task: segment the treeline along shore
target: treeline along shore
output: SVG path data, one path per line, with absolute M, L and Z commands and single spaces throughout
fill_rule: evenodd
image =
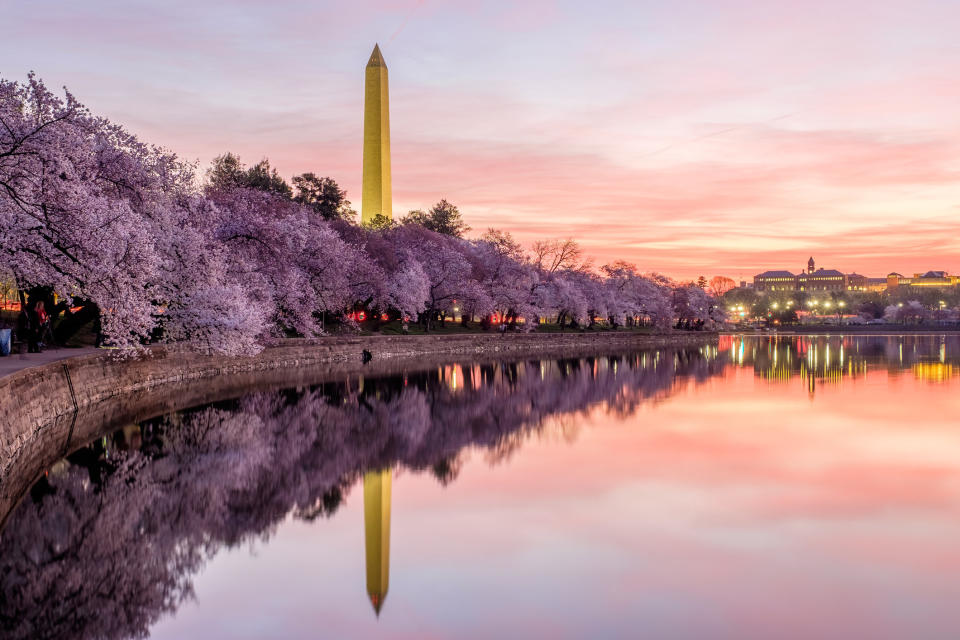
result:
M 91 342 L 131 350 L 157 344 L 190 344 L 198 351 L 251 356 L 275 337 L 308 338 L 389 324 L 430 332 L 452 321 L 485 329 L 495 325 L 521 330 L 549 323 L 565 329 L 626 326 L 712 328 L 724 323 L 725 313 L 705 287 L 638 270 L 638 266 L 618 259 L 596 268 L 572 239 L 544 238 L 525 248 L 506 230 L 488 229 L 472 239 L 458 209 L 443 199 L 428 211 L 412 210 L 403 219 L 380 218 L 361 225 L 335 180 L 309 173 L 293 177 L 294 190 L 265 160 L 249 168 L 229 152 L 217 158 L 202 178 L 195 166 L 162 149 L 144 143 L 118 125 L 92 114 L 70 94 L 60 97 L 31 75 L 25 84 L 0 79 L 0 278 L 0 324 L 10 323 L 31 352 L 49 344 L 64 344 L 85 332 L 96 334 Z

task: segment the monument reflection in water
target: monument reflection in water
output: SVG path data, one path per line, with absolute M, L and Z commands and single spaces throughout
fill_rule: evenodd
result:
M 499 596 L 484 604 L 460 597 L 431 607 L 440 620 L 458 611 L 476 627 L 425 626 L 435 635 L 480 637 L 501 632 L 577 637 L 591 630 L 605 637 L 633 637 L 647 630 L 659 636 L 768 637 L 831 636 L 824 628 L 850 635 L 849 613 L 811 617 L 806 607 L 817 598 L 802 590 L 792 609 L 778 609 L 754 583 L 762 565 L 782 564 L 789 552 L 763 559 L 771 543 L 756 532 L 736 546 L 738 557 L 755 550 L 756 562 L 718 582 L 720 567 L 699 545 L 676 557 L 630 515 L 631 510 L 661 501 L 662 518 L 682 507 L 692 494 L 671 487 L 697 486 L 715 505 L 698 507 L 696 528 L 675 527 L 676 544 L 715 531 L 716 508 L 729 508 L 723 519 L 746 517 L 743 488 L 723 499 L 724 468 L 748 480 L 765 459 L 752 452 L 733 466 L 724 459 L 732 444 L 717 444 L 716 428 L 733 443 L 755 432 L 769 438 L 771 424 L 755 431 L 742 397 L 803 409 L 783 401 L 802 393 L 813 412 L 852 392 L 882 398 L 893 383 L 902 395 L 916 389 L 928 399 L 955 398 L 960 380 L 960 341 L 954 336 L 874 337 L 722 338 L 717 346 L 578 359 L 450 366 L 383 379 L 357 378 L 316 387 L 250 395 L 130 425 L 113 425 L 107 434 L 52 467 L 10 515 L 0 537 L 0 638 L 73 638 L 183 637 L 184 628 L 166 628 L 193 593 L 193 581 L 230 549 L 256 543 L 269 549 L 293 523 L 310 524 L 321 539 L 354 487 L 362 486 L 362 515 L 367 595 L 378 617 L 384 607 L 390 583 L 391 499 L 394 472 L 427 472 L 446 487 L 454 487 L 472 449 L 492 464 L 486 484 L 523 462 L 525 456 L 547 455 L 537 443 L 559 430 L 569 435 L 594 420 L 632 426 L 607 432 L 619 439 L 596 456 L 592 439 L 581 433 L 559 465 L 546 462 L 531 478 L 553 473 L 552 508 L 539 515 L 549 536 L 570 535 L 602 505 L 581 502 L 563 480 L 599 463 L 606 471 L 591 473 L 589 483 L 604 495 L 633 487 L 619 513 L 606 512 L 602 522 L 640 547 L 614 554 L 603 530 L 592 531 L 567 554 L 558 550 L 534 566 L 540 571 L 572 571 L 578 580 L 538 586 L 554 594 L 551 611 L 558 620 L 512 618 L 513 603 L 543 611 L 523 565 L 499 577 Z M 901 603 L 903 610 L 927 611 L 912 622 L 916 637 L 933 637 L 954 622 L 917 578 L 900 586 L 917 601 Z M 858 486 L 877 482 L 876 473 L 861 460 L 860 476 L 847 472 L 825 483 L 830 502 L 839 505 L 863 500 Z M 403 562 L 406 581 L 389 621 L 381 620 L 377 635 L 412 633 L 405 613 L 412 605 L 411 568 Z M 780 465 L 771 461 L 778 479 L 795 473 L 794 461 L 811 459 L 801 435 L 784 428 Z M 916 505 L 898 489 L 879 489 L 887 501 L 907 500 L 911 511 L 930 501 L 956 515 L 956 495 L 945 487 L 922 489 Z M 960 480 L 960 468 L 916 471 L 905 463 L 890 485 L 941 476 Z M 689 426 L 660 437 L 657 416 L 669 413 L 677 420 L 688 414 L 703 434 L 698 445 Z M 867 616 L 856 619 L 863 637 L 894 637 L 901 629 L 887 619 L 873 626 Z M 632 595 L 622 603 L 602 588 L 604 571 L 622 571 L 618 589 Z M 779 620 L 801 611 L 806 622 L 787 633 L 764 620 L 766 611 Z M 443 559 L 467 578 L 495 559 L 457 560 Z M 779 513 L 804 503 L 796 486 L 767 508 Z M 272 619 L 276 635 L 314 637 L 285 626 L 287 619 Z M 348 583 L 341 583 L 335 599 L 344 603 L 360 594 Z M 890 521 L 872 537 L 889 541 L 898 524 Z M 459 547 L 487 544 L 463 529 Z M 504 619 L 470 614 L 471 606 L 500 611 Z M 745 604 L 730 601 L 731 591 L 757 592 Z M 257 608 L 247 603 L 230 614 L 242 620 Z M 858 580 L 858 571 L 850 568 L 830 581 Z M 804 575 L 778 576 L 800 590 Z M 203 626 L 187 632 L 209 636 L 214 613 Z M 366 635 L 355 619 L 342 635 Z M 671 453 L 665 461 L 650 456 L 666 445 Z M 708 454 L 701 467 L 691 466 L 698 450 Z M 714 534 L 724 541 L 732 534 L 727 523 Z M 890 559 L 890 552 L 875 558 L 873 572 Z M 831 434 L 839 449 L 848 447 L 841 432 Z M 810 415 L 832 424 L 834 413 Z M 517 523 L 505 520 L 491 526 L 509 529 Z M 917 441 L 905 451 L 928 450 Z M 713 578 L 693 577 L 708 567 Z M 733 413 L 716 408 L 718 396 Z M 409 542 L 396 553 L 413 554 Z M 200 612 L 209 598 L 199 593 Z M 654 474 L 638 484 L 637 474 Z

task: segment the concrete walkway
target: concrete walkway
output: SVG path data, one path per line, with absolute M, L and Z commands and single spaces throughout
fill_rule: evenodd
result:
M 40 353 L 26 353 L 22 354 L 12 353 L 8 356 L 0 356 L 0 378 L 27 368 L 42 365 L 60 360 L 77 356 L 100 353 L 104 353 L 104 350 L 92 347 L 82 347 L 80 348 L 69 348 L 47 349 Z

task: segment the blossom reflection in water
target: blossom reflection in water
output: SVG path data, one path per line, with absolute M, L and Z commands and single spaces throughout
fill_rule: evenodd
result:
M 320 614 L 330 635 L 528 635 L 636 637 L 638 630 L 659 637 L 851 637 L 935 636 L 959 622 L 947 604 L 960 594 L 943 571 L 952 565 L 957 527 L 960 444 L 944 422 L 956 405 L 958 341 L 951 337 L 917 337 L 723 339 L 717 347 L 598 358 L 455 366 L 381 379 L 353 379 L 337 384 L 253 395 L 122 427 L 54 466 L 9 519 L 0 544 L 0 612 L 4 637 L 184 637 L 184 633 L 230 636 L 215 613 L 218 590 L 243 603 L 244 586 L 215 578 L 232 565 L 250 573 L 293 552 L 304 569 L 276 587 L 285 604 L 251 601 L 230 615 L 254 622 L 261 607 L 277 635 L 314 637 L 303 621 Z M 256 543 L 259 559 L 227 551 Z M 197 583 L 199 607 L 185 604 Z M 341 529 L 359 545 L 338 544 Z M 300 601 L 301 585 L 309 585 L 309 606 Z M 363 599 L 366 618 L 354 607 Z

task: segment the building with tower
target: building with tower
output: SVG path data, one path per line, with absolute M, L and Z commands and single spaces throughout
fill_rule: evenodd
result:
M 822 292 L 843 291 L 847 290 L 847 277 L 843 272 L 832 269 L 822 269 L 803 272 L 797 276 L 797 290 L 809 292 Z M 814 265 L 812 257 L 809 264 Z
M 951 275 L 945 271 L 929 271 L 925 273 L 916 273 L 909 277 L 893 272 L 882 278 L 873 278 L 855 273 L 846 274 L 836 269 L 817 269 L 813 256 L 808 259 L 807 268 L 797 275 L 785 270 L 771 270 L 755 275 L 752 288 L 759 292 L 794 292 L 819 293 L 860 292 L 881 292 L 900 287 L 913 287 L 944 288 L 960 286 L 960 275 Z
M 816 269 L 815 259 L 811 256 L 808 261 L 806 270 L 797 275 L 785 270 L 770 270 L 754 276 L 754 289 L 759 292 L 791 292 L 795 291 L 818 292 L 844 291 L 848 289 L 848 276 L 841 272 L 833 269 Z

